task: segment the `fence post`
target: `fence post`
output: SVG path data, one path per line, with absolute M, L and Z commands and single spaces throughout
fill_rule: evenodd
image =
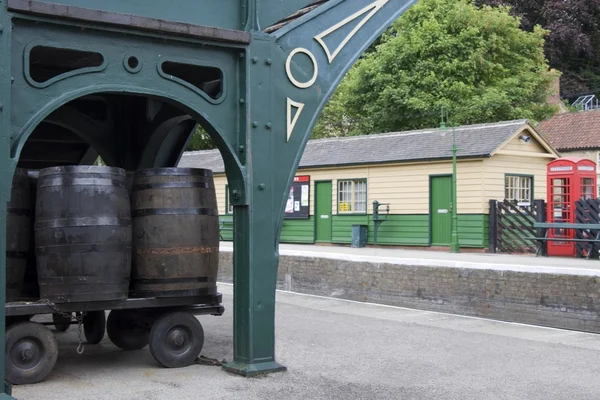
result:
M 534 200 L 534 205 L 536 213 L 535 218 L 536 222 L 541 223 L 546 222 L 546 204 L 545 200 L 540 199 L 538 200 Z M 548 242 L 544 241 L 541 248 L 543 256 L 547 256 L 547 243 Z M 545 229 L 536 229 L 536 237 L 543 237 L 545 233 Z
M 497 253 L 498 236 L 497 238 L 498 226 L 498 211 L 497 200 L 489 200 L 489 250 L 488 248 L 489 253 Z

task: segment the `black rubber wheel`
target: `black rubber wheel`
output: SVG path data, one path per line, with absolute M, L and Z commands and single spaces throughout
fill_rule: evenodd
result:
M 67 330 L 70 327 L 72 318 L 67 318 L 61 315 L 62 314 L 58 314 L 54 313 L 52 317 L 56 330 L 63 332 Z
M 6 359 L 5 376 L 7 381 L 15 385 L 38 383 L 45 379 L 52 371 L 56 363 L 58 355 L 58 345 L 53 333 L 47 328 L 39 323 L 31 322 L 22 322 L 13 325 L 8 328 L 6 332 Z
M 21 316 L 6 316 L 5 321 L 6 327 L 10 327 L 9 326 L 17 323 L 30 321 L 33 316 L 31 315 L 25 315 Z
M 173 312 L 175 313 L 166 314 L 157 319 L 153 325 L 150 334 L 150 341 L 149 345 L 151 353 L 155 360 L 165 367 L 172 368 L 184 367 L 192 364 L 200 354 L 204 343 L 204 334 L 203 329 L 200 323 L 192 314 L 185 312 Z
M 105 332 L 106 328 L 106 318 L 105 313 L 102 309 L 102 311 L 95 311 L 87 312 L 83 319 L 83 325 L 85 337 L 88 344 L 97 344 L 101 342 L 104 337 Z
M 106 325 L 106 331 L 111 342 L 123 350 L 136 350 L 141 349 L 147 345 L 149 340 L 149 329 L 141 323 L 140 319 L 134 311 L 122 310 L 114 310 L 109 313 Z

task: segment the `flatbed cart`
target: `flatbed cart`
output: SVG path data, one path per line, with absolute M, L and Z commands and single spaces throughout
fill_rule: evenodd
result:
M 6 380 L 12 384 L 30 384 L 42 381 L 50 374 L 56 364 L 58 353 L 58 345 L 53 333 L 46 325 L 54 325 L 60 331 L 64 331 L 72 324 L 78 324 L 79 337 L 78 354 L 83 352 L 84 337 L 88 344 L 97 344 L 103 339 L 105 331 L 113 344 L 124 350 L 137 350 L 149 345 L 150 351 L 155 360 L 164 367 L 175 368 L 191 365 L 200 354 L 204 341 L 204 333 L 202 325 L 193 315 L 212 315 L 219 316 L 224 313 L 221 294 L 187 297 L 155 298 L 130 298 L 123 300 L 55 304 L 46 300 L 10 302 L 5 305 L 6 321 Z M 34 315 L 53 314 L 53 322 L 35 322 L 29 321 Z M 106 310 L 111 311 L 106 319 Z

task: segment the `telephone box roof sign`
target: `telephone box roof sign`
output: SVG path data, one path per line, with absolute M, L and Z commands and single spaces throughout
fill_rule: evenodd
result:
M 566 173 L 575 173 L 579 171 L 595 172 L 597 168 L 596 163 L 588 159 L 581 158 L 575 157 L 567 157 L 554 160 L 548 164 L 548 175 L 563 175 Z

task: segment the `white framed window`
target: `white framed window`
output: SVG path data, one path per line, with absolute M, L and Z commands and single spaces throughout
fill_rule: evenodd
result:
M 367 213 L 367 183 L 366 179 L 354 179 L 350 180 L 338 180 L 338 213 Z
M 533 201 L 533 176 L 517 175 L 505 175 L 505 199 L 516 203 L 520 206 L 530 206 Z

